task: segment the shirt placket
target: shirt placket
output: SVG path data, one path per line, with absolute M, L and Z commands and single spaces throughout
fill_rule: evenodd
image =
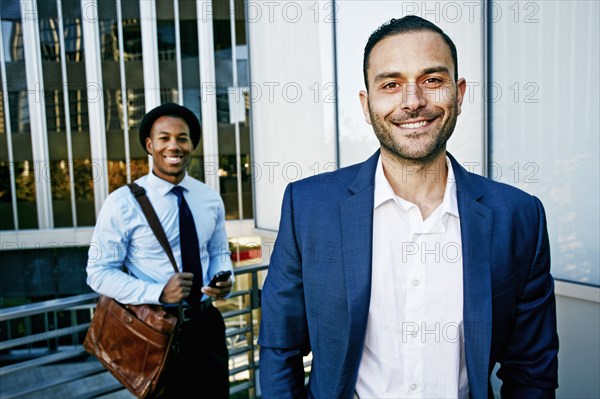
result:
M 422 235 L 422 220 L 420 212 L 416 206 L 409 210 L 410 223 L 414 228 L 411 235 L 414 254 L 406 259 L 409 263 L 408 268 L 409 272 L 406 281 L 406 300 L 404 326 L 404 331 L 402 336 L 406 338 L 404 344 L 404 390 L 406 397 L 417 397 L 422 390 L 424 366 L 422 352 L 424 344 L 421 339 L 423 326 L 422 316 L 425 305 L 425 290 L 426 286 L 425 273 L 421 264 L 423 244 Z

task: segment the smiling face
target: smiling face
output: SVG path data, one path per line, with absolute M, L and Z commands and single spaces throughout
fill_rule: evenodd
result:
M 178 117 L 166 116 L 161 116 L 154 122 L 150 131 L 150 135 L 146 139 L 146 148 L 148 152 L 153 158 L 153 173 L 159 177 L 174 184 L 178 184 L 184 178 L 186 169 L 189 164 L 193 147 L 190 137 L 190 131 L 186 122 L 182 119 Z
M 400 161 L 408 161 L 428 164 L 445 152 L 446 144 L 454 129 L 459 114 L 466 86 L 464 78 L 454 82 L 454 66 L 449 47 L 438 33 L 427 31 L 417 31 L 399 34 L 385 38 L 376 44 L 371 53 L 367 73 L 369 92 L 360 91 L 360 99 L 367 122 L 372 125 L 383 151 Z

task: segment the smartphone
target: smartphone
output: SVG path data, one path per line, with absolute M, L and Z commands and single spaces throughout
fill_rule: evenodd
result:
M 229 271 L 221 271 L 214 275 L 211 280 L 209 284 L 209 287 L 216 288 L 218 288 L 216 284 L 217 282 L 221 282 L 226 281 L 231 277 L 232 272 L 228 270 Z

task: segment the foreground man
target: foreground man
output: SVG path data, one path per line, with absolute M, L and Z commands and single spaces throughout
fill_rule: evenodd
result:
M 263 292 L 260 337 L 261 390 L 264 398 L 493 398 L 489 378 L 496 363 L 501 363 L 502 397 L 553 398 L 557 384 L 557 337 L 553 278 L 550 274 L 550 255 L 544 210 L 538 199 L 517 189 L 467 172 L 446 150 L 446 142 L 453 133 L 466 88 L 465 79 L 458 79 L 456 49 L 449 37 L 435 25 L 414 15 L 383 24 L 369 39 L 364 53 L 364 77 L 367 90 L 360 93 L 361 106 L 379 141 L 381 149 L 363 163 L 290 184 L 285 193 L 279 230 Z M 306 387 L 302 356 L 312 351 L 310 381 Z

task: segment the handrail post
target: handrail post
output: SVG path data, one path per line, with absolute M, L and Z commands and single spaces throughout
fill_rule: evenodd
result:
M 248 391 L 249 399 L 256 399 L 256 387 L 257 385 L 255 367 L 255 353 L 254 336 L 255 338 L 253 321 L 254 319 L 254 312 L 258 306 L 258 279 L 257 277 L 258 271 L 254 270 L 251 274 L 251 292 L 250 303 L 251 309 L 248 315 L 250 328 L 247 337 L 248 343 L 251 349 L 248 353 L 249 375 L 249 380 L 252 384 L 252 386 Z

